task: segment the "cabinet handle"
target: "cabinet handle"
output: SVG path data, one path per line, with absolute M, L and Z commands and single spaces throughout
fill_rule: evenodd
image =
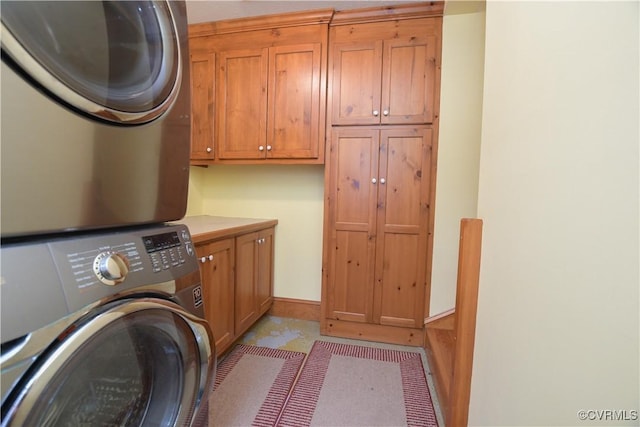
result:
M 383 178 L 381 178 L 380 181 L 381 184 L 385 184 L 386 182 L 387 181 Z
M 206 149 L 207 153 L 211 153 L 212 152 L 212 148 L 211 147 L 207 147 Z
M 371 182 L 373 183 L 371 184 L 376 184 L 377 183 L 377 179 L 376 178 L 372 178 Z
M 271 145 L 267 145 L 267 151 L 271 151 L 272 150 L 272 146 Z
M 388 116 L 389 114 L 389 110 L 384 110 L 383 113 L 384 116 Z
M 373 113 L 374 116 L 377 117 L 379 116 L 379 112 L 378 110 L 374 110 Z
M 260 150 L 258 151 L 264 151 L 264 146 L 260 145 L 258 149 Z

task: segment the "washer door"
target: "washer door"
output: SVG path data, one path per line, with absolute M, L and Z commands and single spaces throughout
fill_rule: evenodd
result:
M 123 124 L 148 122 L 158 117 L 171 106 L 177 95 L 181 74 L 180 45 L 170 2 L 142 1 L 10 1 L 2 0 L 2 49 L 28 76 L 36 81 L 48 92 L 79 111 L 104 120 Z
M 206 322 L 191 315 L 173 303 L 157 299 L 141 299 L 116 303 L 75 329 L 67 328 L 68 335 L 59 337 L 59 343 L 41 357 L 16 389 L 20 392 L 3 410 L 3 425 L 64 426 L 177 426 L 190 425 L 203 402 L 215 369 L 211 334 Z

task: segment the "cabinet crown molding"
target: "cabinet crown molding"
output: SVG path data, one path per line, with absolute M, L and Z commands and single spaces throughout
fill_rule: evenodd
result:
M 375 7 L 357 9 L 340 11 L 336 11 L 330 23 L 330 26 L 335 26 L 384 21 L 422 18 L 427 17 L 436 17 L 444 15 L 445 1 L 431 1 L 429 2 L 403 4 L 395 6 Z
M 334 9 L 329 8 L 309 11 L 286 13 L 282 14 L 243 18 L 195 24 L 189 25 L 189 38 L 207 36 L 268 29 L 329 23 L 334 14 Z

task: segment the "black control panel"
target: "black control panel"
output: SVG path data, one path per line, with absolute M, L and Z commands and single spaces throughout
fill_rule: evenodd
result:
M 142 238 L 146 251 L 150 256 L 153 272 L 159 272 L 186 263 L 185 252 L 177 232 L 169 232 L 165 233 L 146 236 Z

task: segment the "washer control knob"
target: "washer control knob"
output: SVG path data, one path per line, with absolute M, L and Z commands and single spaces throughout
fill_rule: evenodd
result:
M 93 267 L 94 272 L 99 280 L 103 283 L 111 286 L 116 285 L 124 281 L 129 271 L 129 260 L 123 255 L 116 252 L 109 251 L 100 253 L 94 260 Z

